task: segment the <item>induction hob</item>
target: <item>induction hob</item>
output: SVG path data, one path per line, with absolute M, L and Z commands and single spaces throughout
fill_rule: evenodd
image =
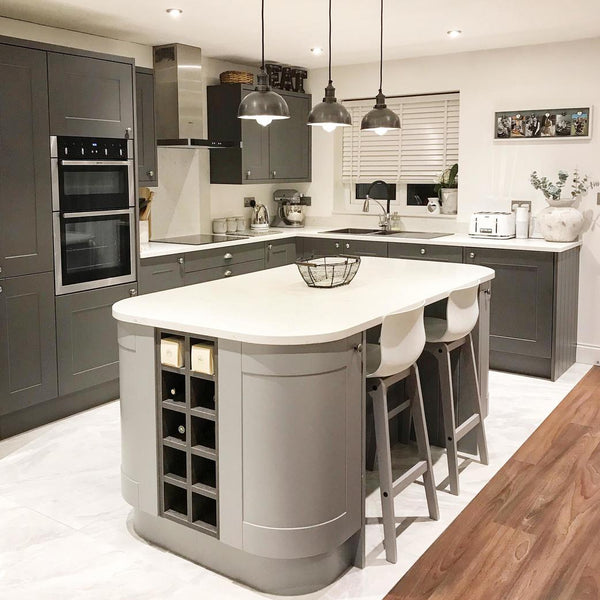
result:
M 194 245 L 200 245 L 223 242 L 239 240 L 248 238 L 248 236 L 242 235 L 210 234 L 195 234 L 183 236 L 150 240 L 154 242 Z

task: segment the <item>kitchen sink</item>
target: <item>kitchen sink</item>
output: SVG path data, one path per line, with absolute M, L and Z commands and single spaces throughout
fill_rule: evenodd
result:
M 400 231 L 376 229 L 346 228 L 331 230 L 320 232 L 323 233 L 352 234 L 356 235 L 360 235 L 381 236 L 379 235 L 404 238 L 423 239 L 431 239 L 451 235 L 450 233 L 428 232 L 408 231 Z

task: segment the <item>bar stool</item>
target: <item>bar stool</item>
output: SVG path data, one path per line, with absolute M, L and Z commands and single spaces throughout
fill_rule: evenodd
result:
M 432 519 L 439 520 L 439 512 L 421 390 L 416 360 L 422 352 L 425 344 L 425 334 L 423 316 L 423 304 L 418 304 L 403 311 L 384 316 L 379 344 L 368 344 L 366 353 L 367 391 L 372 400 L 373 406 L 383 519 L 386 559 L 393 564 L 397 559 L 394 502 L 394 497 L 423 475 L 429 513 Z M 389 427 L 389 421 L 407 409 L 411 410 L 417 442 L 419 461 L 395 481 L 393 479 Z M 387 391 L 392 386 L 406 378 L 408 398 L 392 410 L 388 409 Z
M 480 463 L 488 465 L 488 452 L 475 357 L 471 333 L 479 317 L 478 294 L 479 284 L 468 287 L 458 288 L 452 291 L 448 297 L 446 319 L 426 317 L 424 321 L 427 342 L 424 349 L 436 358 L 439 372 L 441 398 L 449 475 L 450 489 L 452 494 L 459 495 L 459 476 L 457 446 L 459 441 L 469 432 L 476 428 L 477 441 Z M 473 407 L 474 414 L 458 426 L 456 423 L 451 364 L 451 352 L 456 349 L 466 350 L 467 373 L 472 379 L 475 392 Z

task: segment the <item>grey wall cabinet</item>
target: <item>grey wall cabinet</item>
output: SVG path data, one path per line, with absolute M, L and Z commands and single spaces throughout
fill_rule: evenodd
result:
M 157 257 L 142 259 L 140 263 L 140 268 L 138 274 L 138 279 L 139 293 L 144 294 L 179 287 L 183 285 L 183 272 L 184 259 L 183 255 L 168 255 Z
M 387 257 L 388 247 L 387 243 L 379 241 L 373 241 L 350 239 L 310 238 L 303 239 L 302 256 L 306 258 L 313 256 L 327 256 L 341 254 L 354 254 L 364 256 L 370 256 Z
M 490 367 L 501 370 L 512 371 L 556 379 L 574 362 L 576 346 L 579 252 L 578 248 L 563 253 L 533 252 L 476 248 L 465 248 L 465 262 L 487 266 L 495 270 L 495 277 L 491 284 L 490 331 Z
M 56 297 L 56 310 L 59 386 L 60 395 L 68 394 L 117 379 L 118 370 L 117 322 L 112 316 L 112 305 L 116 302 L 136 294 L 137 290 L 135 284 L 126 284 L 60 296 Z
M 254 87 L 235 84 L 207 86 L 208 108 L 208 134 L 211 139 L 240 143 L 239 147 L 210 151 L 211 183 L 236 184 L 250 183 L 299 182 L 311 180 L 311 129 L 306 123 L 312 104 L 311 95 L 278 91 L 286 100 L 290 109 L 290 119 L 273 122 L 266 128 L 253 121 L 238 119 L 237 114 L 239 103 L 244 96 L 253 91 Z
M 52 250 L 51 196 L 46 52 L 5 45 L 0 45 L 0 78 L 2 85 L 0 96 L 0 277 L 9 277 L 53 270 Z
M 112 137 L 116 138 L 133 137 L 133 65 L 121 62 L 55 53 L 48 53 L 49 108 L 50 114 L 50 131 L 51 135 Z
M 286 265 L 295 262 L 297 254 L 296 241 L 287 239 L 265 243 L 265 268 L 271 268 Z
M 136 68 L 136 136 L 137 156 L 138 178 L 140 186 L 153 187 L 158 186 L 158 173 L 154 102 L 154 78 L 152 69 Z
M 432 245 L 434 244 L 417 244 L 395 243 L 388 244 L 388 257 L 393 258 L 420 259 L 426 260 L 452 262 L 462 262 L 463 258 L 463 247 Z
M 0 280 L 0 415 L 5 415 L 54 398 L 57 394 L 57 365 L 56 361 L 54 275 L 50 272 Z

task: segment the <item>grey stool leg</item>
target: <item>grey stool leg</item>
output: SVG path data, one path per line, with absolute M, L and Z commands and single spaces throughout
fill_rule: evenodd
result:
M 460 489 L 459 485 L 458 452 L 456 433 L 456 426 L 452 380 L 451 359 L 450 352 L 446 344 L 442 343 L 436 345 L 434 354 L 438 362 L 444 430 L 446 450 L 449 474 L 450 492 L 455 495 L 459 495 Z
M 373 403 L 373 409 L 375 428 L 381 499 L 383 516 L 384 542 L 387 562 L 396 563 L 397 557 L 394 506 L 393 481 L 388 416 L 387 388 L 381 379 L 374 379 L 372 383 L 368 382 Z
M 476 391 L 476 397 L 473 408 L 475 413 L 479 415 L 479 422 L 476 433 L 477 437 L 477 442 L 480 460 L 482 464 L 489 465 L 489 460 L 484 420 L 482 410 L 481 397 L 473 344 L 471 333 L 467 337 L 469 347 L 467 353 L 468 360 L 470 364 L 470 370 L 474 379 L 474 383 Z
M 414 425 L 419 457 L 421 460 L 425 460 L 427 464 L 427 469 L 423 475 L 424 484 L 430 517 L 435 520 L 439 520 L 439 509 L 432 465 L 431 451 L 429 442 L 424 410 L 424 406 L 420 382 L 418 367 L 416 363 L 411 367 L 411 374 L 407 381 L 408 385 L 409 396 L 411 399 L 411 414 Z

